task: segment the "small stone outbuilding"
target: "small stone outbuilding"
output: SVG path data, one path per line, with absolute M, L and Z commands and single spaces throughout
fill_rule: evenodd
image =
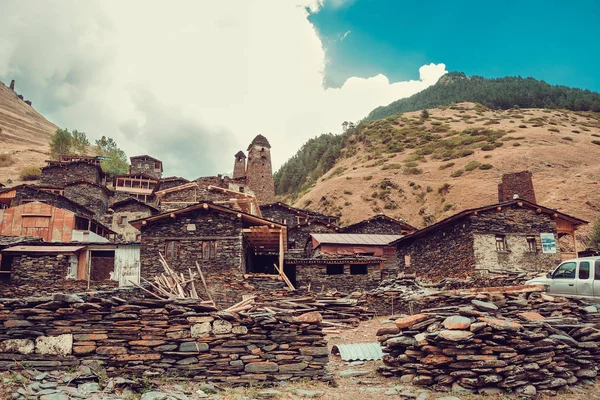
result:
M 157 208 L 133 198 L 129 198 L 114 203 L 110 208 L 112 210 L 111 221 L 111 229 L 116 233 L 119 240 L 127 242 L 139 242 L 139 237 L 140 231 L 128 223 L 128 222 L 159 214 L 159 210 Z

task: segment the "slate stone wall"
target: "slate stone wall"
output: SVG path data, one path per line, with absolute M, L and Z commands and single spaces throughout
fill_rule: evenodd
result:
M 49 283 L 64 280 L 67 275 L 69 262 L 67 257 L 63 255 L 18 255 L 13 257 L 12 262 L 10 280 L 11 284 L 17 286 L 22 285 L 35 286 L 39 286 L 43 287 Z
M 13 207 L 33 201 L 39 201 L 53 206 L 59 208 L 68 210 L 78 215 L 93 216 L 92 210 L 86 210 L 83 206 L 79 207 L 78 205 L 71 202 L 64 196 L 63 196 L 37 189 L 31 186 L 24 186 L 17 189 L 15 196 L 11 202 L 11 207 Z
M 101 171 L 99 167 L 83 162 L 73 162 L 75 163 L 53 165 L 42 168 L 42 173 L 40 179 L 40 183 L 43 184 L 63 186 L 68 183 L 82 180 L 91 182 L 97 184 L 101 184 Z
M 109 200 L 110 198 L 108 193 L 100 187 L 87 183 L 80 183 L 69 185 L 64 188 L 64 196 L 77 203 L 89 209 L 94 212 L 95 219 L 100 221 L 106 213 L 109 205 Z
M 247 384 L 278 384 L 282 381 L 293 381 L 303 379 L 328 381 L 332 378 L 327 371 L 328 349 L 319 319 L 310 314 L 296 318 L 285 315 L 273 315 L 263 312 L 254 317 L 243 317 L 231 314 L 223 315 L 197 301 L 119 300 L 94 296 L 57 295 L 51 302 L 47 297 L 0 301 L 0 370 L 13 370 L 25 366 L 43 371 L 66 369 L 93 360 L 101 361 L 109 375 L 116 376 L 129 373 L 139 375 L 151 372 L 165 376 L 185 376 L 200 380 L 236 385 Z
M 122 240 L 130 242 L 136 241 L 140 231 L 128 223 L 131 221 L 148 217 L 153 215 L 152 209 L 146 207 L 142 204 L 134 202 L 130 202 L 113 208 L 113 212 L 110 225 L 112 230 L 116 232 Z
M 325 225 L 318 223 L 311 223 L 311 225 L 305 224 L 299 226 L 297 225 L 288 229 L 288 242 L 289 248 L 298 249 L 304 249 L 306 244 L 310 237 L 310 233 L 338 233 L 332 226 L 328 227 Z
M 318 264 L 296 265 L 296 280 L 298 288 L 305 288 L 310 285 L 312 291 L 316 292 L 318 291 L 335 290 L 346 293 L 350 293 L 354 291 L 366 291 L 374 289 L 378 286 L 381 280 L 381 268 L 379 263 L 367 265 L 367 274 L 352 275 L 350 271 L 351 266 L 341 264 L 333 266 L 343 268 L 343 274 L 335 275 L 331 275 L 327 274 L 327 266 L 324 264 Z
M 195 269 L 195 262 L 198 261 L 205 275 L 207 281 L 218 280 L 220 275 L 227 274 L 240 274 L 244 272 L 242 244 L 242 236 L 243 222 L 234 215 L 226 214 L 210 210 L 202 209 L 178 216 L 174 219 L 169 218 L 150 223 L 141 230 L 141 276 L 150 279 L 164 271 L 159 261 L 159 251 L 165 256 L 166 242 L 171 240 L 179 241 L 179 254 L 177 258 L 167 260 L 171 268 L 188 275 L 188 268 Z M 217 241 L 217 253 L 214 259 L 203 259 L 202 252 L 202 243 L 211 241 Z
M 397 235 L 404 235 L 413 231 L 405 228 L 393 222 L 386 219 L 375 219 L 368 222 L 363 222 L 346 227 L 343 230 L 344 233 L 361 234 L 374 234 Z
M 183 185 L 189 183 L 189 182 L 184 179 L 180 179 L 182 180 L 173 180 L 163 181 L 159 182 L 159 185 L 158 190 L 164 190 L 175 187 Z
M 130 167 L 130 174 L 139 174 L 139 173 L 151 176 L 157 179 L 160 179 L 162 175 L 160 168 L 155 168 L 156 160 L 144 159 L 136 159 L 131 160 L 132 163 Z
M 536 204 L 536 199 L 532 179 L 532 174 L 529 170 L 516 173 L 504 174 L 502 177 L 502 182 L 498 186 L 498 200 L 501 202 L 512 200 L 514 195 L 517 194 L 519 198 L 527 200 Z
M 246 170 L 246 179 L 247 185 L 255 195 L 260 205 L 275 202 L 275 190 L 272 170 L 270 148 L 257 144 L 252 144 L 249 149 Z
M 266 206 L 261 206 L 261 211 L 263 218 L 269 219 L 274 221 L 278 223 L 285 223 L 288 227 L 292 227 L 298 225 L 298 214 L 284 207 L 273 205 L 275 206 L 270 207 Z M 300 216 L 300 222 L 304 222 L 308 220 L 308 217 Z
M 400 273 L 415 274 L 420 277 L 433 280 L 439 280 L 446 277 L 465 277 L 472 273 L 475 262 L 472 233 L 469 219 L 464 219 L 439 229 L 421 236 L 398 243 L 397 248 L 397 261 Z M 408 258 L 405 256 L 410 256 L 410 265 L 407 265 Z

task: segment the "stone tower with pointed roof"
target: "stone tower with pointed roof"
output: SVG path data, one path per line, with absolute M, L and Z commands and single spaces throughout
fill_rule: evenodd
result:
M 246 155 L 242 152 L 244 151 L 239 151 L 239 152 L 235 154 L 235 159 L 233 173 L 233 179 L 238 179 L 247 177 L 246 176 Z
M 255 195 L 260 204 L 265 204 L 275 202 L 275 191 L 274 184 L 270 151 L 271 145 L 264 136 L 259 134 L 252 141 L 248 148 L 248 156 L 246 168 L 246 183 L 248 187 Z

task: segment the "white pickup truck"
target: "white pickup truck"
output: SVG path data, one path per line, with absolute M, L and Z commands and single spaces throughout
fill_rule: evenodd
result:
M 571 259 L 563 262 L 553 271 L 547 273 L 546 277 L 538 277 L 526 282 L 527 285 L 546 285 L 548 288 L 548 293 L 569 297 L 586 298 L 600 301 L 600 257 L 587 257 L 583 258 Z

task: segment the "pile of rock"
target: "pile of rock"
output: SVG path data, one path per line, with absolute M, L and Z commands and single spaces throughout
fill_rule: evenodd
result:
M 468 305 L 452 306 L 443 307 L 398 319 L 394 324 L 380 329 L 377 334 L 385 350 L 384 365 L 378 370 L 385 376 L 402 376 L 403 381 L 418 385 L 433 386 L 438 390 L 447 391 L 490 393 L 513 391 L 520 395 L 530 396 L 540 392 L 553 392 L 562 387 L 596 377 L 600 361 L 600 331 L 581 321 L 574 316 L 590 314 L 591 309 L 586 310 L 570 301 L 560 301 L 537 293 L 533 295 L 523 295 L 518 299 L 509 299 L 505 296 L 479 295 L 468 300 Z M 551 317 L 556 311 L 564 312 L 570 317 Z
M 18 368 L 22 363 L 39 370 L 65 369 L 93 360 L 102 362 L 110 374 L 128 372 L 136 374 L 149 373 L 161 374 L 168 373 L 233 384 L 304 379 L 330 380 L 327 370 L 328 351 L 321 325 L 322 317 L 317 313 L 309 313 L 297 316 L 282 315 L 258 308 L 242 313 L 218 312 L 215 308 L 191 299 L 169 301 L 165 300 L 134 299 L 127 301 L 117 297 L 61 295 L 50 298 L 29 298 L 0 301 L 0 369 L 4 370 Z

